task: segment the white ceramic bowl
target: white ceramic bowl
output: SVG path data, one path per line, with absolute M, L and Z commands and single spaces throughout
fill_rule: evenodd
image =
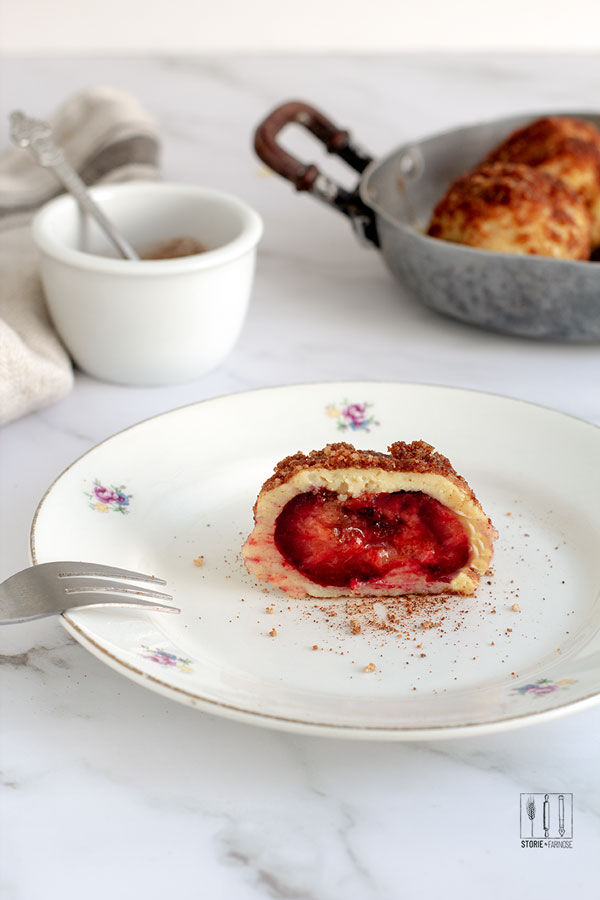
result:
M 204 253 L 172 259 L 130 261 L 115 257 L 115 251 L 97 225 L 82 215 L 74 198 L 64 194 L 45 205 L 33 219 L 33 236 L 40 253 L 41 276 L 51 317 L 72 358 L 81 369 L 100 379 L 128 385 L 164 385 L 192 380 L 218 366 L 230 353 L 241 331 L 251 293 L 257 245 L 262 235 L 262 221 L 255 211 L 232 195 L 208 188 L 163 182 L 135 182 L 94 188 L 90 193 L 136 249 L 181 236 L 193 237 L 209 249 Z

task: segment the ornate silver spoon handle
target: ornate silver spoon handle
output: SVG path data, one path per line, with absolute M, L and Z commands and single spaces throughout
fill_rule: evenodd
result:
M 72 166 L 68 163 L 62 150 L 53 142 L 49 123 L 28 117 L 21 112 L 15 111 L 10 114 L 11 132 L 11 139 L 19 148 L 28 149 L 38 164 L 52 171 L 64 188 L 76 198 L 82 209 L 94 219 L 113 243 L 122 257 L 126 259 L 137 260 L 139 256 L 132 247 L 119 233 L 113 224 L 91 197 L 85 184 Z

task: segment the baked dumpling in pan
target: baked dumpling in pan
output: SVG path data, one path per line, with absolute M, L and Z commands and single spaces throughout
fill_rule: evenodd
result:
M 580 196 L 562 181 L 549 173 L 523 164 L 495 162 L 487 164 L 458 178 L 435 208 L 428 230 L 430 236 L 491 251 L 548 256 L 562 259 L 583 260 L 589 258 L 591 251 L 591 221 L 589 211 Z
M 242 548 L 247 571 L 259 580 L 267 581 L 294 597 L 363 597 L 445 593 L 472 594 L 490 565 L 496 531 L 466 481 L 457 474 L 447 459 L 422 440 L 410 443 L 396 442 L 389 449 L 389 454 L 359 450 L 347 443 L 332 444 L 308 454 L 298 453 L 281 461 L 260 491 L 254 509 L 255 527 Z
M 575 117 L 554 116 L 539 119 L 513 133 L 487 157 L 486 162 L 521 163 L 549 173 L 562 180 L 579 194 L 589 210 L 592 221 L 592 246 L 600 245 L 600 131 L 591 123 Z

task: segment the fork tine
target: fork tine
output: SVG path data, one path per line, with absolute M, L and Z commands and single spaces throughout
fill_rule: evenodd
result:
M 181 613 L 181 608 L 170 606 L 137 597 L 131 599 L 127 599 L 120 595 L 116 594 L 112 596 L 99 591 L 94 593 L 94 599 L 90 601 L 90 594 L 82 595 L 75 594 L 64 603 L 50 609 L 42 611 L 34 606 L 30 608 L 24 607 L 10 610 L 8 615 L 0 615 L 0 626 L 10 624 L 17 624 L 43 618 L 50 615 L 63 613 L 82 607 L 90 608 L 103 607 L 113 607 L 117 609 L 139 609 L 176 614 Z
M 173 599 L 172 595 L 164 592 L 160 592 L 110 579 L 95 580 L 85 577 L 74 576 L 66 579 L 60 587 L 64 593 L 68 595 L 94 593 L 126 594 L 130 596 L 164 601 Z
M 88 608 L 105 607 L 141 609 L 177 614 L 181 612 L 180 608 L 137 596 L 132 596 L 115 592 L 111 594 L 99 590 L 91 592 L 77 593 L 70 595 L 62 612 L 67 612 L 72 609 L 83 607 Z
M 56 576 L 60 578 L 85 577 L 112 577 L 124 580 L 133 580 L 161 585 L 167 584 L 165 580 L 155 576 L 130 570 L 104 565 L 92 563 L 65 563 L 59 569 Z

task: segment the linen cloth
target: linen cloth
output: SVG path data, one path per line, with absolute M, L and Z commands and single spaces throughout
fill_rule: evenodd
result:
M 71 361 L 52 325 L 45 303 L 40 279 L 37 252 L 30 234 L 30 222 L 39 207 L 64 191 L 52 173 L 40 167 L 25 150 L 13 147 L 0 154 L 0 425 L 59 400 L 69 392 L 73 384 L 73 369 Z M 160 147 L 156 124 L 133 96 L 112 87 L 95 86 L 67 99 L 49 119 L 55 142 L 62 147 L 67 158 L 87 184 L 158 178 Z

